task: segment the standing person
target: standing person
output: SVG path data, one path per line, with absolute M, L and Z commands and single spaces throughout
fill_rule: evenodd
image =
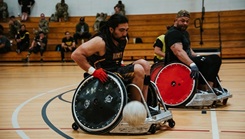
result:
M 32 52 L 36 53 L 40 52 L 41 58 L 40 57 L 40 62 L 43 62 L 43 54 L 46 50 L 48 40 L 47 39 L 44 33 L 45 32 L 39 32 L 39 33 L 34 39 L 32 42 L 31 46 L 29 47 L 29 51 L 26 58 L 24 60 L 25 62 L 29 62 L 29 58 Z
M 21 6 L 21 10 L 22 14 L 21 17 L 21 21 L 27 21 L 28 18 L 31 13 L 31 7 L 34 5 L 35 1 L 36 0 L 18 0 L 19 5 Z
M 61 0 L 61 2 L 56 4 L 56 8 L 55 17 L 57 21 L 61 22 L 61 18 L 63 17 L 64 19 L 64 21 L 68 21 L 68 6 L 65 2 L 65 0 Z
M 10 37 L 8 38 L 12 39 L 16 38 L 16 36 L 19 30 L 20 30 L 21 22 L 14 17 L 16 16 L 11 16 L 9 22 L 9 33 Z
M 100 29 L 99 33 L 94 37 L 81 45 L 73 52 L 71 56 L 74 61 L 84 70 L 96 78 L 97 78 L 103 83 L 107 81 L 108 76 L 105 71 L 109 71 L 114 72 L 124 81 L 133 83 L 139 87 L 142 91 L 145 100 L 147 98 L 148 86 L 150 83 L 150 64 L 146 61 L 142 59 L 136 61 L 128 65 L 122 66 L 121 61 L 122 63 L 123 57 L 123 53 L 127 43 L 127 35 L 129 27 L 128 24 L 128 20 L 126 17 L 119 14 L 113 14 Z M 129 96 L 131 100 L 136 100 L 141 101 L 141 97 L 139 93 L 136 88 L 130 88 L 130 94 Z
M 0 19 L 5 22 L 6 22 L 9 15 L 8 10 L 8 6 L 6 2 L 3 1 L 5 0 L 0 0 Z
M 203 75 L 206 79 L 212 88 L 215 81 L 219 71 L 221 64 L 221 59 L 218 55 L 198 56 L 191 48 L 191 44 L 189 34 L 186 30 L 187 30 L 190 18 L 190 14 L 188 11 L 184 10 L 180 10 L 177 14 L 174 24 L 167 32 L 165 38 L 166 49 L 165 54 L 165 64 L 168 64 L 172 62 L 181 62 L 185 64 L 190 67 L 191 71 L 191 75 L 190 73 L 191 78 L 195 79 L 199 79 L 200 87 L 198 88 L 205 91 L 209 89 L 205 82 L 204 81 L 201 77 L 199 78 L 199 70 Z
M 11 51 L 11 47 L 10 40 L 5 36 L 4 36 L 2 31 L 0 29 L 0 53 L 3 54 L 1 53 L 6 53 L 10 51 Z
M 40 15 L 40 20 L 38 26 L 38 30 L 34 30 L 34 34 L 37 35 L 38 35 L 39 32 L 44 32 L 47 37 L 49 30 L 49 21 L 45 19 L 45 15 L 46 14 L 42 13 Z
M 72 37 L 69 31 L 67 31 L 65 32 L 65 36 L 62 40 L 61 49 L 61 58 L 62 62 L 65 62 L 64 55 L 65 52 L 70 52 L 68 51 L 73 52 L 76 48 L 74 38 Z
M 16 52 L 19 53 L 20 53 L 25 50 L 28 49 L 30 44 L 29 33 L 26 29 L 26 26 L 23 24 L 22 23 L 20 31 L 18 33 L 16 38 L 17 44 L 17 48 Z
M 73 36 L 75 40 L 75 43 L 78 44 L 78 41 L 76 40 L 81 39 L 89 39 L 91 37 L 91 33 L 89 31 L 89 27 L 87 23 L 85 21 L 85 17 L 81 17 L 80 20 L 81 21 L 77 24 L 75 29 L 76 29 L 74 36 Z

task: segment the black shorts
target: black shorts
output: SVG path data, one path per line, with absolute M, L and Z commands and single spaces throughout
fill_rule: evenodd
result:
M 218 77 L 218 71 L 219 73 L 220 67 L 222 62 L 220 57 L 217 55 L 206 55 L 208 56 L 203 56 L 195 57 L 191 58 L 196 65 L 207 81 L 215 82 L 217 75 Z M 199 83 L 202 84 L 206 84 L 204 80 L 201 78 L 199 78 Z
M 127 83 L 127 82 L 131 82 L 134 76 L 134 65 L 132 64 L 128 64 L 130 65 L 123 66 L 117 69 L 116 73 L 115 71 L 114 73 L 120 77 L 123 81 Z

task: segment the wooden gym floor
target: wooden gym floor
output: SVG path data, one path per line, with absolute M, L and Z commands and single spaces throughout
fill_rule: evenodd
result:
M 221 79 L 223 87 L 228 89 L 232 93 L 233 97 L 229 99 L 227 105 L 215 108 L 206 109 L 206 113 L 202 113 L 202 109 L 185 108 L 177 108 L 171 109 L 176 124 L 175 128 L 162 130 L 150 135 L 93 135 L 85 133 L 81 130 L 75 131 L 70 127 L 74 121 L 72 116 L 71 107 L 71 102 L 75 89 L 83 78 L 83 71 L 74 62 L 66 63 L 31 63 L 27 64 L 19 63 L 0 63 L 0 122 L 0 139 L 16 139 L 21 138 L 42 139 L 46 138 L 50 139 L 73 138 L 79 139 L 84 138 L 97 138 L 102 139 L 115 138 L 126 139 L 130 138 L 139 139 L 155 139 L 166 138 L 176 139 L 180 138 L 193 139 L 244 139 L 245 135 L 245 59 L 224 59 L 219 75 Z

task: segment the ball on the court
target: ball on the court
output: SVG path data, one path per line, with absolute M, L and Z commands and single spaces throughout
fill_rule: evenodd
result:
M 137 126 L 144 123 L 145 120 L 147 116 L 147 113 L 145 107 L 141 102 L 137 101 L 130 101 L 132 102 L 127 103 L 124 108 L 123 111 L 123 120 L 129 124 L 131 126 Z

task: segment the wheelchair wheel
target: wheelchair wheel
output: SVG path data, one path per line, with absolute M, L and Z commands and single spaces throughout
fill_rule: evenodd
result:
M 196 85 L 196 81 L 190 77 L 190 69 L 185 65 L 181 63 L 172 63 L 162 68 L 157 75 L 155 82 L 159 90 L 161 96 L 166 105 L 170 107 L 174 107 L 184 105 L 190 101 L 193 97 L 195 93 Z
M 72 112 L 75 123 L 84 131 L 88 133 L 97 134 L 102 134 L 107 133 L 111 130 L 115 128 L 122 119 L 122 111 L 127 102 L 127 95 L 125 86 L 121 79 L 117 76 L 111 72 L 107 72 L 108 76 L 108 80 L 106 83 L 102 83 L 97 79 L 92 76 L 87 77 L 80 83 L 75 92 L 73 97 L 72 104 Z
M 155 63 L 151 66 L 150 75 L 151 81 L 155 82 L 153 81 L 155 81 L 157 76 L 159 72 L 164 66 L 164 62 L 158 62 L 160 63 Z

